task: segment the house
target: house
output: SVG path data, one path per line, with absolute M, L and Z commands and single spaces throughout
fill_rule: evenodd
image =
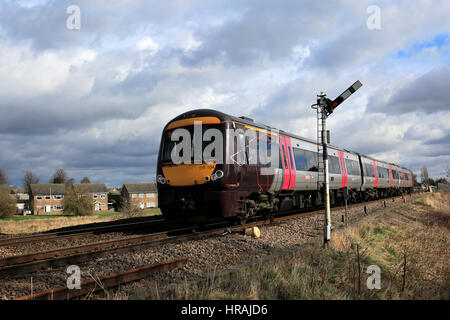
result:
M 31 204 L 32 210 L 34 215 L 45 214 L 63 214 L 63 201 L 66 188 L 64 184 L 31 184 Z
M 128 201 L 133 204 L 142 209 L 153 208 L 158 207 L 157 188 L 155 183 L 124 183 L 121 190 L 122 201 L 124 202 Z
M 105 184 L 101 183 L 84 183 L 82 184 L 73 184 L 72 187 L 77 193 L 90 194 L 94 202 L 94 211 L 108 211 L 108 190 Z
M 27 210 L 31 208 L 30 206 L 29 195 L 25 193 L 19 192 L 21 193 L 17 193 L 13 194 L 12 195 L 16 201 L 17 211 L 18 209 L 18 214 L 23 214 L 25 210 Z

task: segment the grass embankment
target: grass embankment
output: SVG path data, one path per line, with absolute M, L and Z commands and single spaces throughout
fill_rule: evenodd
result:
M 117 220 L 130 218 L 130 216 L 122 212 L 104 212 L 102 213 L 96 213 L 90 216 L 55 215 L 38 215 L 18 216 L 2 219 L 0 219 L 0 232 L 6 234 L 16 234 L 40 232 L 66 227 L 93 223 L 114 221 Z M 133 216 L 136 217 L 151 216 L 161 214 L 160 209 L 155 209 L 153 210 L 145 210 Z
M 450 250 L 450 192 L 443 193 L 423 194 L 417 199 L 385 211 L 358 224 L 333 232 L 332 244 L 326 250 L 320 245 L 307 246 L 293 253 L 266 263 L 244 268 L 237 272 L 218 277 L 209 276 L 207 281 L 191 285 L 186 284 L 167 291 L 151 291 L 149 298 L 175 299 L 449 299 L 450 287 Z M 377 265 L 381 270 L 381 289 L 369 290 L 366 285 L 368 277 L 367 268 L 371 265 Z

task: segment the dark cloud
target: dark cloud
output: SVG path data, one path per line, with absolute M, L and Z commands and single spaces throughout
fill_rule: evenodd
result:
M 400 114 L 410 112 L 420 112 L 433 113 L 441 111 L 450 111 L 450 72 L 448 68 L 444 67 L 436 67 L 416 79 L 393 92 L 393 89 L 388 87 L 381 88 L 372 95 L 369 101 L 367 111 L 370 112 L 382 112 L 392 114 Z M 391 95 L 385 94 L 391 92 Z
M 247 66 L 262 63 L 265 59 L 274 60 L 284 59 L 290 56 L 294 47 L 300 44 L 306 44 L 313 38 L 333 29 L 338 24 L 339 18 L 335 13 L 339 9 L 336 1 L 329 2 L 325 5 L 316 1 L 294 1 L 283 1 L 282 5 L 272 1 L 243 1 L 239 3 L 234 2 L 233 13 L 230 18 L 215 28 L 211 28 L 208 25 L 195 29 L 195 38 L 203 43 L 198 49 L 183 58 L 184 63 L 188 65 L 197 65 L 223 63 L 240 66 Z M 321 17 L 328 17 L 322 20 Z

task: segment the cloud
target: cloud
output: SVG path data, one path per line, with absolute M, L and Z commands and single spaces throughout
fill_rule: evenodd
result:
M 405 84 L 399 88 L 394 89 L 387 86 L 381 88 L 373 95 L 369 101 L 368 112 L 382 112 L 392 114 L 399 114 L 409 112 L 420 112 L 433 113 L 441 111 L 450 111 L 450 70 L 443 66 L 434 68 L 430 71 Z
M 190 109 L 211 108 L 238 116 L 250 116 L 257 121 L 315 140 L 317 115 L 310 107 L 322 90 L 332 99 L 359 78 L 364 86 L 335 111 L 328 121 L 333 144 L 417 169 L 426 164 L 432 176 L 440 174 L 442 163 L 448 163 L 449 102 L 448 33 L 450 23 L 446 16 L 448 2 L 411 1 L 407 3 L 380 1 L 382 23 L 379 32 L 366 29 L 368 1 L 347 2 L 334 0 L 324 5 L 316 1 L 284 1 L 282 5 L 269 0 L 223 0 L 206 2 L 195 0 L 151 1 L 141 0 L 96 1 L 76 0 L 81 10 L 81 30 L 66 29 L 67 9 L 74 1 L 58 0 L 11 1 L 0 2 L 0 166 L 14 184 L 19 184 L 25 172 L 31 169 L 45 183 L 56 169 L 64 168 L 77 180 L 87 175 L 94 181 L 117 185 L 127 181 L 153 181 L 155 176 L 156 159 L 163 127 L 172 118 Z

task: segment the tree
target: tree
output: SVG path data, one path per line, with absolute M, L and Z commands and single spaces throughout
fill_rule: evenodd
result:
M 63 184 L 67 182 L 68 178 L 68 176 L 64 169 L 58 169 L 53 175 L 49 182 L 50 183 L 59 184 Z
M 91 183 L 89 178 L 87 177 L 83 177 L 81 181 L 79 182 L 83 184 L 84 183 Z
M 428 186 L 430 182 L 429 180 L 428 171 L 426 166 L 424 166 L 423 168 L 422 166 L 421 173 L 421 183 L 426 185 Z
M 76 191 L 72 188 L 71 188 L 65 192 L 63 203 L 65 213 L 80 216 L 85 216 L 93 214 L 94 205 L 94 201 L 91 195 L 85 190 Z
M 34 175 L 31 171 L 27 171 L 23 178 L 23 187 L 28 194 L 31 194 L 31 184 L 38 184 L 40 180 L 37 176 Z
M 9 184 L 8 181 L 8 179 L 6 175 L 3 170 L 0 169 L 0 184 Z
M 16 201 L 11 197 L 9 193 L 4 191 L 0 191 L 0 218 L 5 218 L 13 216 L 17 211 L 16 205 Z

